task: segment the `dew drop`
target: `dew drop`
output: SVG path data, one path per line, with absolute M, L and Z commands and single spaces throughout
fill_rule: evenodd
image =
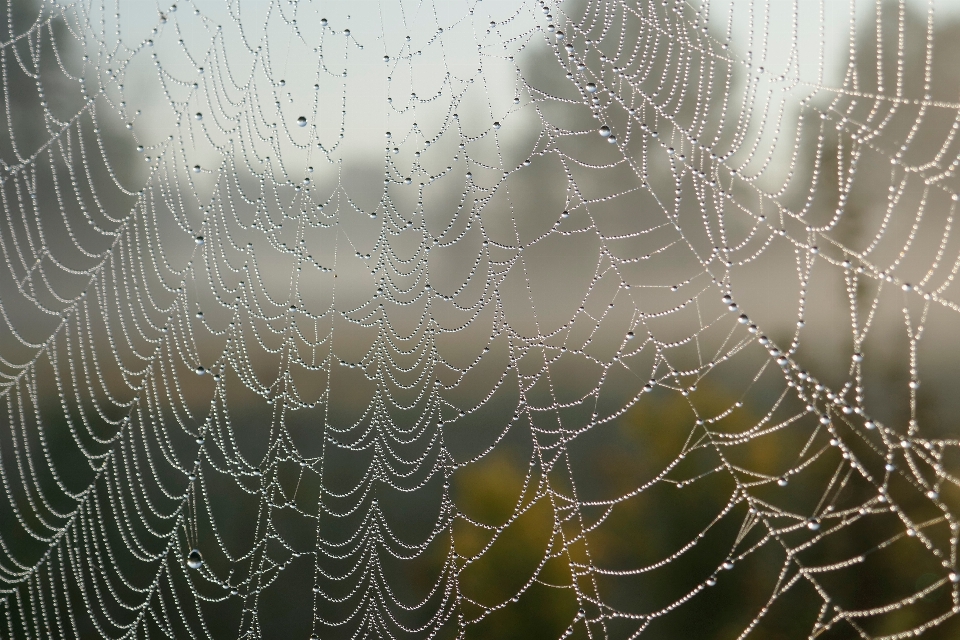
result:
M 201 172 L 201 168 L 200 165 L 195 165 L 193 168 L 193 172 L 195 173 L 199 173 Z
M 307 121 L 306 117 L 302 116 L 301 116 L 297 119 L 297 123 L 300 127 L 304 127 L 307 125 Z
M 198 121 L 202 120 L 203 116 L 201 112 L 197 112 L 195 115 L 195 119 Z
M 203 563 L 202 557 L 198 549 L 192 549 L 188 555 L 186 561 L 187 566 L 191 569 L 195 570 L 200 569 Z
M 606 125 L 604 125 L 599 128 L 598 132 L 601 137 L 608 138 L 611 136 L 611 129 Z
M 587 83 L 589 84 L 586 84 L 585 88 L 588 93 L 595 93 L 597 92 L 597 88 L 596 84 L 592 83 Z

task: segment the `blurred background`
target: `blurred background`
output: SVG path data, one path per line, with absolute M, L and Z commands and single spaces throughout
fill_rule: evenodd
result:
M 3 385 L 0 437 L 0 637 L 402 638 L 954 638 L 960 633 L 957 552 L 958 298 L 953 288 L 960 248 L 953 234 L 960 121 L 960 3 L 951 0 L 559 2 L 225 2 L 80 4 L 10 0 L 0 23 L 5 110 L 0 135 L 4 224 L 0 226 L 0 375 Z

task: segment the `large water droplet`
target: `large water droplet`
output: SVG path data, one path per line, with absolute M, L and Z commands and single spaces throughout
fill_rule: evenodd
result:
M 588 93 L 596 93 L 597 89 L 597 88 L 596 84 L 592 83 L 587 83 L 589 84 L 586 84 L 585 88 Z
M 195 119 L 199 121 L 202 120 L 203 116 L 201 112 L 197 112 L 195 115 Z
M 611 130 L 608 126 L 604 125 L 599 128 L 598 132 L 602 137 L 607 138 L 611 136 Z
M 200 165 L 195 165 L 193 168 L 193 172 L 195 173 L 199 173 L 201 172 L 201 168 Z
M 186 561 L 187 566 L 191 569 L 200 569 L 203 563 L 202 557 L 198 549 L 192 549 L 188 555 Z
M 302 116 L 301 116 L 297 119 L 297 123 L 300 127 L 304 127 L 307 125 L 307 121 L 306 117 Z

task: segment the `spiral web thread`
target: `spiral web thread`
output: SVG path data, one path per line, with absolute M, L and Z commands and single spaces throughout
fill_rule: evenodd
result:
M 0 635 L 5 638 L 456 637 L 474 634 L 540 597 L 556 603 L 546 636 L 655 637 L 698 604 L 722 597 L 738 614 L 715 637 L 762 637 L 781 617 L 793 619 L 787 637 L 905 637 L 935 630 L 958 610 L 955 439 L 922 420 L 925 347 L 951 355 L 959 301 L 952 285 L 960 262 L 954 233 L 960 117 L 949 38 L 936 36 L 940 5 L 871 2 L 842 8 L 852 27 L 841 65 L 824 52 L 831 18 L 824 3 L 654 2 L 239 2 L 8 3 L 2 49 L 5 107 L 2 145 L 2 401 L 0 543 Z M 513 468 L 522 471 L 505 517 L 486 516 L 468 496 Z M 867 367 L 892 334 L 904 345 L 892 358 L 896 390 L 870 395 Z M 595 462 L 620 428 L 652 439 Z M 851 608 L 842 594 L 877 579 L 875 602 Z M 687 528 L 667 526 L 690 507 L 689 495 L 711 513 Z M 751 570 L 768 576 L 757 602 L 739 599 Z M 663 530 L 672 536 L 660 557 L 642 556 Z M 614 525 L 623 513 L 639 515 L 642 527 Z M 507 579 L 534 549 L 521 581 Z M 483 467 L 502 453 L 519 464 Z M 900 414 L 886 396 L 904 397 Z M 818 304 L 820 288 L 838 295 Z

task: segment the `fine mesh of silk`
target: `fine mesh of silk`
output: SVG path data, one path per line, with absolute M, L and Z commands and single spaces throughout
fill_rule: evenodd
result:
M 960 241 L 953 229 L 960 184 L 960 3 L 949 0 L 538 0 L 195 0 L 172 5 L 143 0 L 7 0 L 0 25 L 4 109 L 0 113 L 0 414 L 0 638 L 882 638 L 957 637 L 960 371 Z

